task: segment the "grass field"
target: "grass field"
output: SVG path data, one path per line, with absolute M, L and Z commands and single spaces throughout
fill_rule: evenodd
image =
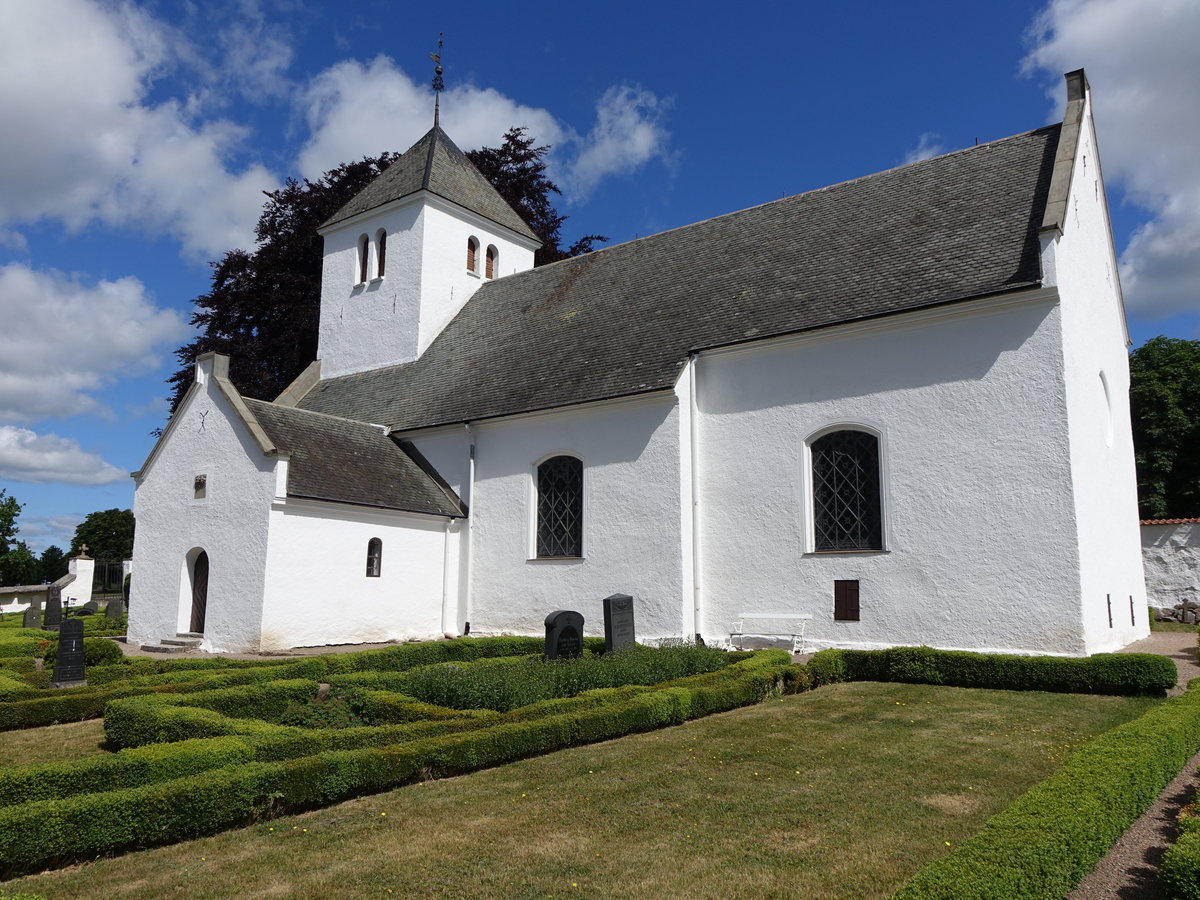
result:
M 885 896 L 919 868 L 976 832 L 985 820 L 1049 773 L 1083 740 L 1144 712 L 1155 700 L 1079 695 L 988 691 L 899 684 L 838 684 L 643 735 L 576 748 L 457 778 L 420 784 L 215 836 L 7 882 L 1 887 L 59 898 L 178 896 L 191 898 L 408 896 L 413 897 L 799 897 L 852 898 Z M 25 733 L 47 744 L 77 743 L 78 753 L 94 752 L 94 732 L 68 736 L 60 727 Z

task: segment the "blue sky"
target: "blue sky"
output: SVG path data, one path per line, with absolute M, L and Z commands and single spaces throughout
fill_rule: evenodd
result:
M 463 149 L 498 143 L 508 126 L 523 125 L 552 149 L 551 174 L 563 189 L 564 238 L 597 231 L 618 242 L 1041 126 L 1062 117 L 1062 73 L 1084 66 L 1089 76 L 1134 345 L 1156 335 L 1200 337 L 1200 175 L 1195 148 L 1200 145 L 1200 5 L 1190 0 L 1053 0 L 1046 2 L 772 3 L 673 5 L 623 2 L 531 8 L 528 21 L 491 3 L 421 4 L 367 0 L 350 4 L 273 0 L 120 3 L 97 0 L 9 0 L 0 7 L 0 322 L 0 487 L 23 503 L 20 536 L 36 551 L 69 541 L 76 523 L 92 510 L 132 506 L 131 471 L 140 467 L 163 420 L 174 349 L 190 338 L 191 299 L 207 290 L 211 261 L 233 246 L 249 246 L 263 195 L 289 177 L 315 177 L 342 161 L 408 147 L 431 125 L 430 53 L 445 32 L 443 126 Z

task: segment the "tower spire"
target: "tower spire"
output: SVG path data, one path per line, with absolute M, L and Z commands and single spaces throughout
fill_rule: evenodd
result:
M 436 53 L 431 53 L 430 57 L 435 63 L 434 75 L 432 85 L 435 95 L 434 122 L 435 127 L 439 125 L 440 109 L 440 94 L 444 90 L 443 71 L 443 67 L 441 63 L 441 52 L 443 45 L 443 37 L 444 33 L 439 33 L 439 37 Z

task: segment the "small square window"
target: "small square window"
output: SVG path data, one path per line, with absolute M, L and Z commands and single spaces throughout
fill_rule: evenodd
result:
M 207 476 L 203 474 L 195 476 L 194 483 L 194 499 L 204 499 L 206 496 L 207 482 Z

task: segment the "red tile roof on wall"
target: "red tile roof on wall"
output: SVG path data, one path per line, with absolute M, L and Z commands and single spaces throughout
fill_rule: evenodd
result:
M 1190 524 L 1200 523 L 1200 518 L 1170 518 L 1166 519 L 1160 519 L 1140 520 L 1140 525 L 1167 525 Z

